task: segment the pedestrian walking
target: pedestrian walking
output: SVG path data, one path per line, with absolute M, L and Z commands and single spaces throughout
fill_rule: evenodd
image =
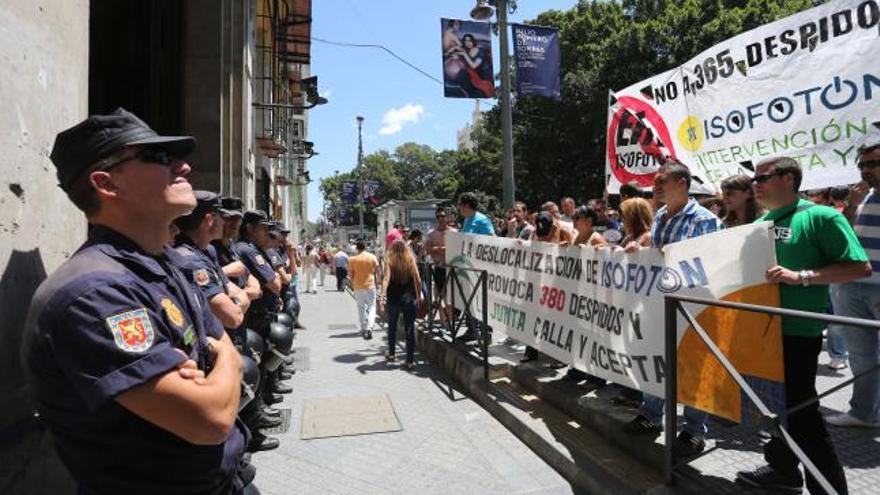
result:
M 317 254 L 314 248 L 310 243 L 305 248 L 305 253 L 303 257 L 303 269 L 305 277 L 306 291 L 308 293 L 310 292 L 316 294 L 317 290 L 316 286 L 317 282 L 317 271 L 319 267 Z
M 402 367 L 410 371 L 414 366 L 414 352 L 415 348 L 414 325 L 418 305 L 422 303 L 422 284 L 415 258 L 411 250 L 403 240 L 396 240 L 387 251 L 382 284 L 382 292 L 383 296 L 380 300 L 380 311 L 384 307 L 388 323 L 388 350 L 385 354 L 387 362 L 394 362 L 396 346 L 398 320 L 402 314 L 404 323 L 406 358 Z
M 354 296 L 357 304 L 358 319 L 362 337 L 366 340 L 372 339 L 372 331 L 376 317 L 376 274 L 379 264 L 377 259 L 373 254 L 366 251 L 366 243 L 364 239 L 357 239 L 356 244 L 357 254 L 348 259 Z
M 335 273 L 337 286 L 337 290 L 341 293 L 344 289 L 345 282 L 348 276 L 348 268 L 349 258 L 344 249 L 340 246 L 339 248 L 333 257 L 333 263 L 335 267 Z

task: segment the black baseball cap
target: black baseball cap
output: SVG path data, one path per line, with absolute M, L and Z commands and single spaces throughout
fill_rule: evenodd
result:
M 267 216 L 265 212 L 261 210 L 249 210 L 243 214 L 243 225 L 254 224 L 260 225 L 264 225 L 270 227 L 272 226 L 272 222 L 269 221 Z
M 288 235 L 291 231 L 292 230 L 286 228 L 283 223 L 279 221 L 274 221 L 273 224 L 272 230 L 273 230 L 283 235 Z
M 57 134 L 50 157 L 56 167 L 59 186 L 67 192 L 73 183 L 93 165 L 102 159 L 129 146 L 147 146 L 160 148 L 179 158 L 183 158 L 192 152 L 196 144 L 195 138 L 190 136 L 162 136 L 157 133 L 138 117 L 120 107 L 112 113 L 107 115 L 93 115 L 81 122 Z
M 543 211 L 537 214 L 535 222 L 536 227 L 535 232 L 537 236 L 546 236 L 550 234 L 553 223 L 553 217 L 549 212 Z
M 227 196 L 229 197 L 223 197 L 221 201 L 221 206 L 219 210 L 224 217 L 243 216 L 242 207 L 243 209 L 243 204 L 242 200 L 236 197 Z

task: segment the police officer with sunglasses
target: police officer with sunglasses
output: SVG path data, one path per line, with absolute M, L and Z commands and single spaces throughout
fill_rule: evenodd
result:
M 243 362 L 201 293 L 194 290 L 176 266 L 177 254 L 166 246 L 170 222 L 197 206 L 187 176 L 192 167 L 182 159 L 194 149 L 195 139 L 187 136 L 161 136 L 133 114 L 120 109 L 108 115 L 95 115 L 57 135 L 51 155 L 61 187 L 93 226 L 88 241 L 40 286 L 30 306 L 23 346 L 24 361 L 30 378 L 35 408 L 52 434 L 57 452 L 84 494 L 189 493 L 226 494 L 244 491 L 237 471 L 246 443 L 247 429 L 236 421 Z

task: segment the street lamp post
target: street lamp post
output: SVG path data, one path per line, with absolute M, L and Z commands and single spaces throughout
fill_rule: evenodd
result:
M 358 185 L 357 198 L 359 210 L 359 220 L 360 236 L 363 240 L 365 236 L 364 227 L 364 215 L 363 192 L 363 172 L 362 167 L 363 163 L 362 131 L 362 125 L 365 117 L 357 116 L 356 118 L 358 125 L 358 146 L 357 167 Z
M 477 4 L 471 12 L 471 17 L 476 20 L 485 20 L 491 17 L 492 9 L 488 4 L 494 5 L 498 23 L 501 66 L 501 93 L 500 98 L 503 153 L 502 173 L 503 177 L 503 205 L 505 209 L 512 208 L 515 197 L 515 187 L 512 125 L 510 74 L 509 53 L 507 27 L 508 0 L 478 0 Z

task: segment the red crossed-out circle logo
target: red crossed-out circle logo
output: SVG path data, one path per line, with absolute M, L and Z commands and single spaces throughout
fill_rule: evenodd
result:
M 619 96 L 616 101 L 616 109 L 611 118 L 607 136 L 607 152 L 612 174 L 622 184 L 633 182 L 644 188 L 652 186 L 655 173 L 665 160 L 676 156 L 672 140 L 667 127 L 659 113 L 648 103 L 632 96 Z

